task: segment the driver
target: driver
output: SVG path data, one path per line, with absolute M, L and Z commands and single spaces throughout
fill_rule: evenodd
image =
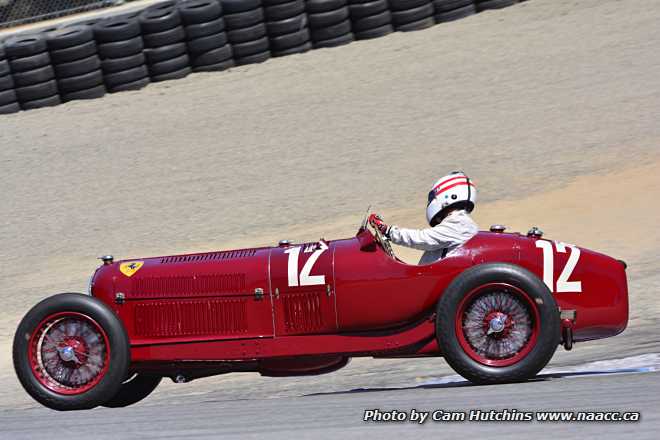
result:
M 469 214 L 474 208 L 476 200 L 476 188 L 467 175 L 460 171 L 454 171 L 438 180 L 434 185 L 428 195 L 428 202 L 426 210 L 427 219 L 431 227 L 419 230 L 386 225 L 378 214 L 370 214 L 369 223 L 376 228 L 386 237 L 396 244 L 426 251 L 421 258 L 419 264 L 429 264 L 439 260 L 477 234 L 478 227 Z

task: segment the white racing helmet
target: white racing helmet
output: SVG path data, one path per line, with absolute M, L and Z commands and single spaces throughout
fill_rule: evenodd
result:
M 445 212 L 459 204 L 469 212 L 473 211 L 476 200 L 476 188 L 467 175 L 460 171 L 454 171 L 436 181 L 428 195 L 428 203 L 426 211 L 427 220 L 432 227 L 441 221 L 443 216 L 439 216 L 440 220 L 438 220 L 438 214 Z

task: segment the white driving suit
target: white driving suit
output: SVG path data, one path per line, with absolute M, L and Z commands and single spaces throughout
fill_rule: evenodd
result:
M 401 228 L 392 225 L 388 232 L 389 238 L 393 243 L 417 249 L 426 251 L 422 256 L 419 262 L 420 265 L 426 264 L 430 264 L 444 258 L 447 254 L 461 245 L 478 233 L 478 226 L 464 209 L 451 212 L 440 224 L 422 230 Z

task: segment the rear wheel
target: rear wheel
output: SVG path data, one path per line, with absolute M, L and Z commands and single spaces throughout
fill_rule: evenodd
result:
M 460 374 L 472 382 L 485 384 L 521 381 L 534 377 L 549 361 L 557 348 L 560 338 L 560 320 L 556 302 L 544 283 L 533 274 L 518 266 L 501 263 L 479 265 L 467 270 L 458 276 L 450 285 L 439 300 L 437 310 L 437 336 L 439 345 L 448 363 Z
M 128 338 L 121 322 L 107 306 L 95 298 L 83 294 L 64 293 L 47 298 L 32 308 L 20 323 L 14 339 L 13 350 L 14 366 L 18 377 L 25 390 L 38 402 L 52 409 L 61 410 L 89 409 L 102 404 L 118 392 L 127 373 L 130 357 Z
M 117 394 L 111 399 L 103 404 L 103 406 L 113 408 L 129 406 L 142 400 L 151 394 L 157 387 L 163 378 L 163 377 L 140 374 L 135 374 L 123 383 Z

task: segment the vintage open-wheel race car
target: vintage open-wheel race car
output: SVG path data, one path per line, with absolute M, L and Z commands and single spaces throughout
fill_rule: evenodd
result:
M 32 308 L 21 321 L 14 338 L 13 357 L 18 380 L 32 397 L 49 408 L 64 410 L 127 406 L 148 396 L 165 376 L 177 382 L 232 372 L 257 372 L 266 376 L 313 375 L 332 372 L 346 365 L 351 357 L 443 357 L 460 375 L 477 384 L 493 384 L 531 379 L 547 364 L 560 344 L 569 350 L 574 342 L 610 337 L 624 331 L 628 320 L 628 295 L 625 263 L 596 252 L 544 238 L 536 227 L 526 235 L 505 232 L 503 227 L 492 227 L 490 232 L 481 232 L 440 261 L 429 265 L 410 265 L 396 258 L 387 240 L 364 221 L 354 238 L 298 244 L 281 241 L 278 246 L 116 261 L 108 255 L 91 278 L 89 295 L 66 293 L 48 297 Z

